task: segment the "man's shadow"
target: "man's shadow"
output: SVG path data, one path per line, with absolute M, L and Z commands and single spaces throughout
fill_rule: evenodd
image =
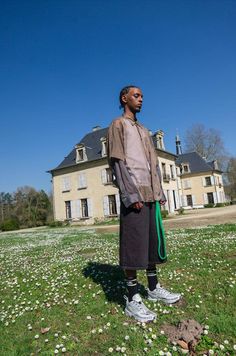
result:
M 86 267 L 82 271 L 86 278 L 91 278 L 96 284 L 100 284 L 103 289 L 104 293 L 106 297 L 107 301 L 116 303 L 121 305 L 125 305 L 124 295 L 126 295 L 126 290 L 125 275 L 123 271 L 120 267 L 116 265 L 102 264 L 95 262 L 89 262 Z M 139 284 L 139 289 L 141 294 L 145 294 L 145 290 L 143 286 Z

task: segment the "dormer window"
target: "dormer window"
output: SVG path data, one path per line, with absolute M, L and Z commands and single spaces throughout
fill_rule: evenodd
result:
M 158 130 L 160 131 L 157 131 L 155 135 L 156 139 L 156 147 L 160 149 L 165 150 L 164 142 L 163 138 L 164 136 L 164 132 L 162 130 Z
M 189 173 L 190 173 L 190 168 L 188 163 L 182 163 L 181 168 L 181 172 L 182 174 Z
M 102 147 L 101 153 L 102 157 L 107 156 L 107 144 L 106 137 L 103 137 L 99 140 L 101 141 Z
M 87 160 L 87 157 L 85 147 L 83 144 L 80 144 L 76 146 L 76 163 L 78 163 L 83 162 Z

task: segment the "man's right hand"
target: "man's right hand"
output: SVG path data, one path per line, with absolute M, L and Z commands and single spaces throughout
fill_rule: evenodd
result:
M 141 202 L 137 202 L 135 203 L 134 203 L 130 206 L 133 208 L 137 210 L 141 210 L 143 206 L 143 203 Z

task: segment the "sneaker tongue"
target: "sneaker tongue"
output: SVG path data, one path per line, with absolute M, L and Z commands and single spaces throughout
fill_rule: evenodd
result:
M 132 299 L 134 301 L 138 302 L 142 302 L 142 300 L 139 294 L 135 294 Z

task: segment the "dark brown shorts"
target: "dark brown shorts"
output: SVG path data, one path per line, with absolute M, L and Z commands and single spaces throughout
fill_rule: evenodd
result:
M 156 225 L 155 202 L 151 203 L 145 203 L 141 210 L 136 210 L 132 208 L 126 208 L 121 202 L 120 223 L 120 266 L 124 269 L 146 269 L 149 264 L 159 264 L 167 261 L 162 259 L 158 256 L 158 239 Z M 164 251 L 161 251 L 163 256 Z

